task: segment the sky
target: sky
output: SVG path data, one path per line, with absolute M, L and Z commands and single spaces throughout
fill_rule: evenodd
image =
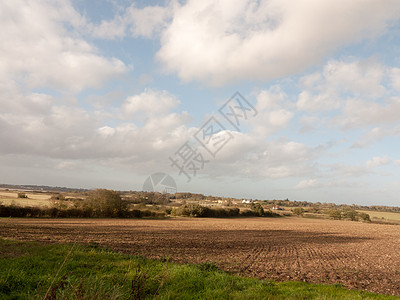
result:
M 49 185 L 82 188 L 107 188 L 119 190 L 141 190 L 148 176 L 159 172 L 169 174 L 176 182 L 177 190 L 218 196 L 257 199 L 275 199 L 369 205 L 400 206 L 400 4 L 398 0 L 236 0 L 138 1 L 116 0 L 13 0 L 0 3 L 0 183 Z

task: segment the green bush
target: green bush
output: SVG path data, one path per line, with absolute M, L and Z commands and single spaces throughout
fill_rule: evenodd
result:
M 0 217 L 32 217 L 39 218 L 37 217 L 58 218 L 81 218 L 104 217 L 115 217 L 116 215 L 107 216 L 105 215 L 99 215 L 93 208 L 88 206 L 77 208 L 78 207 L 70 208 L 63 208 L 53 207 L 49 208 L 29 207 L 23 207 L 12 205 L 10 206 L 0 205 Z M 119 212 L 118 217 L 125 218 L 142 218 L 144 217 L 161 218 L 165 217 L 165 212 L 161 211 L 141 210 L 133 209 L 135 210 L 124 210 Z
M 255 215 L 259 216 L 263 216 L 264 214 L 264 210 L 261 204 L 259 203 L 252 203 L 250 207 L 251 209 L 255 214 Z
M 99 217 L 119 217 L 123 216 L 127 209 L 127 203 L 123 201 L 118 193 L 112 190 L 102 189 L 95 189 L 97 190 L 90 191 L 87 198 L 83 203 L 84 207 L 93 209 L 94 216 Z
M 358 212 L 356 210 L 352 209 L 346 209 L 343 214 L 344 218 L 350 219 L 352 221 L 357 221 L 358 219 Z
M 342 219 L 342 215 L 341 211 L 335 209 L 333 210 L 329 210 L 328 213 L 329 217 L 335 220 L 340 220 Z
M 371 222 L 370 215 L 366 213 L 359 213 L 359 215 L 360 219 L 366 222 Z
M 264 211 L 264 215 L 262 216 L 267 217 L 276 217 L 280 215 L 278 214 L 277 214 L 271 211 L 272 210 L 266 210 L 268 211 Z
M 304 209 L 300 207 L 297 207 L 292 209 L 293 214 L 298 215 L 296 216 L 300 216 L 304 215 Z
M 185 204 L 178 208 L 173 208 L 171 211 L 171 215 L 179 216 L 196 217 L 203 217 L 222 218 L 237 217 L 241 216 L 248 217 L 262 216 L 267 217 L 273 217 L 277 215 L 270 211 L 265 212 L 260 204 L 256 203 L 253 207 L 253 209 L 244 211 L 241 212 L 239 208 L 231 208 L 233 207 L 225 208 L 220 207 L 218 208 L 213 208 L 202 206 L 198 204 Z

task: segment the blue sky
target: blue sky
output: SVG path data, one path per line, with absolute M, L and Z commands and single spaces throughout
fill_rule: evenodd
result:
M 398 205 L 400 166 L 399 144 L 400 126 L 400 4 L 396 1 L 320 1 L 314 0 L 222 1 L 83 1 L 18 1 L 0 3 L 2 45 L 0 49 L 0 183 L 33 184 L 93 188 L 101 187 L 124 190 L 141 190 L 146 177 L 156 172 L 166 172 L 176 180 L 179 191 L 189 191 L 212 195 L 259 199 L 284 199 L 357 204 Z M 238 91 L 251 105 L 246 116 L 242 114 L 238 128 L 233 127 L 218 111 Z M 224 127 L 208 136 L 216 149 L 207 151 L 194 137 L 205 137 L 203 129 L 212 116 Z M 187 141 L 193 153 L 186 161 L 179 150 Z M 238 115 L 244 112 L 230 102 L 229 106 Z M 171 166 L 171 159 L 178 163 Z

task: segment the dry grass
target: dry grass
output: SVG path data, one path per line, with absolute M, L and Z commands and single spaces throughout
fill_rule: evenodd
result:
M 400 213 L 388 212 L 370 211 L 364 211 L 360 210 L 359 212 L 361 212 L 369 214 L 371 218 L 371 221 L 373 218 L 382 219 L 388 221 L 400 221 Z
M 20 206 L 32 206 L 39 207 L 50 206 L 52 205 L 52 201 L 50 199 L 52 195 L 51 194 L 37 193 L 24 193 L 26 194 L 28 198 L 18 198 L 18 191 L 0 191 L 0 203 L 4 204 L 5 205 L 10 205 L 12 204 Z

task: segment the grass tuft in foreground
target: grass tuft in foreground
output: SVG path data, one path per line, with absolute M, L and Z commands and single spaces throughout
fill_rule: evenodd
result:
M 357 291 L 346 290 L 337 285 L 317 285 L 298 282 L 288 282 L 280 283 L 236 276 L 220 271 L 216 266 L 209 262 L 198 265 L 178 265 L 167 261 L 163 262 L 116 253 L 97 247 L 70 245 L 44 245 L 37 243 L 18 242 L 0 239 L 0 299 L 160 299 L 400 299 L 396 297 L 378 295 Z

